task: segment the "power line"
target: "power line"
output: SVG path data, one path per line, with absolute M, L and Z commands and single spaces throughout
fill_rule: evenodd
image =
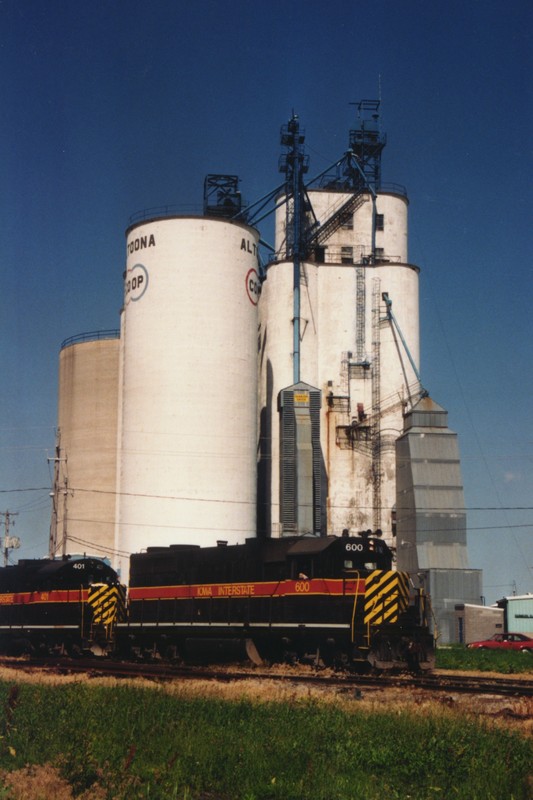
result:
M 45 491 L 49 492 L 51 487 L 47 486 L 48 487 L 33 487 L 14 489 L 0 489 L 0 493 L 17 493 L 28 492 L 41 491 Z
M 69 535 L 69 541 L 74 542 L 88 548 L 117 556 L 128 557 L 132 554 L 128 551 L 123 551 L 108 547 L 102 546 L 90 541 L 85 540 Z
M 70 492 L 81 492 L 131 497 L 199 502 L 209 502 L 225 504 L 255 505 L 255 501 L 243 501 L 212 498 L 204 498 L 174 495 L 161 495 L 145 493 L 118 492 L 114 490 L 96 489 L 81 487 L 69 487 Z M 435 513 L 444 512 L 457 513 L 475 511 L 533 511 L 533 506 L 470 506 L 465 508 L 449 507 L 427 508 L 423 510 L 428 513 Z M 50 487 L 29 487 L 20 489 L 0 489 L 0 494 L 43 491 L 50 491 Z M 372 510 L 374 506 L 358 506 L 359 511 Z M 334 505 L 333 508 L 353 508 L 348 505 Z
M 255 529 L 251 531 L 247 529 L 229 528 L 225 526 L 223 528 L 215 528 L 203 526 L 200 528 L 195 528 L 190 525 L 168 524 L 162 524 L 147 522 L 132 522 L 120 521 L 116 524 L 123 527 L 137 527 L 153 529 L 164 529 L 193 531 L 198 530 L 209 530 L 213 531 L 222 530 L 248 534 L 253 537 L 256 533 Z M 484 526 L 480 527 L 468 528 L 467 533 L 472 531 L 483 530 L 504 530 L 509 527 L 516 528 L 533 528 L 533 524 L 519 524 L 521 525 Z M 69 522 L 73 522 L 108 525 L 113 523 L 108 520 L 103 520 L 84 518 L 69 517 Z M 435 529 L 418 529 L 418 533 L 431 533 Z M 439 532 L 456 532 L 455 529 L 451 529 L 442 528 Z

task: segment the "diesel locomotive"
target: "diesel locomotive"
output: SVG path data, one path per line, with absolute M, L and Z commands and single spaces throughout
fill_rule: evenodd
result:
M 14 654 L 51 654 L 79 655 L 83 653 L 104 654 L 114 649 L 115 621 L 125 615 L 125 588 L 119 584 L 116 572 L 102 559 L 83 556 L 52 560 L 46 559 L 22 560 L 17 564 L 0 568 L 0 652 Z
M 378 537 L 366 536 L 288 537 L 277 539 L 249 539 L 243 544 L 203 548 L 192 545 L 153 547 L 131 557 L 127 620 L 117 624 L 117 641 L 125 657 L 156 657 L 182 659 L 190 662 L 233 660 L 246 656 L 255 661 L 302 661 L 355 668 L 430 670 L 434 665 L 434 642 L 428 626 L 428 600 L 422 589 L 415 589 L 406 573 L 392 570 L 392 550 Z
M 250 660 L 254 662 L 303 662 L 365 670 L 431 670 L 434 665 L 434 643 L 428 624 L 429 602 L 422 589 L 415 589 L 406 573 L 392 570 L 392 552 L 380 538 L 365 535 L 246 540 L 245 544 L 202 548 L 196 545 L 157 546 L 131 556 L 128 596 L 115 571 L 103 559 L 76 555 L 54 560 L 24 560 L 13 566 L 0 568 L 0 652 L 79 655 L 88 653 L 119 656 L 125 659 L 166 659 L 196 663 Z

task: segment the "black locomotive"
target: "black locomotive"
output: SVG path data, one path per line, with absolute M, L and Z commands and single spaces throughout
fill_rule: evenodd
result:
M 115 619 L 124 615 L 125 591 L 118 581 L 116 572 L 102 559 L 81 556 L 52 560 L 22 560 L 16 565 L 0 568 L 0 652 L 16 654 L 26 653 L 41 654 L 58 653 L 76 655 L 86 652 L 101 654 L 109 652 L 114 646 Z
M 414 589 L 407 574 L 392 570 L 392 553 L 383 540 L 370 536 L 289 537 L 278 539 L 249 539 L 242 545 L 208 547 L 178 545 L 162 548 L 152 547 L 131 557 L 128 620 L 118 623 L 118 642 L 125 656 L 175 658 L 191 661 L 230 660 L 246 655 L 256 661 L 294 660 L 385 669 L 402 668 L 428 670 L 434 666 L 433 640 L 428 627 L 426 598 L 422 590 Z
M 131 555 L 129 598 L 115 571 L 104 561 L 90 557 L 67 557 L 55 560 L 21 560 L 17 565 L 0 568 L 0 652 L 119 655 L 125 658 L 162 658 L 194 662 L 237 661 L 247 657 L 254 661 L 299 661 L 360 668 L 430 670 L 434 663 L 433 640 L 428 627 L 427 600 L 422 590 L 413 588 L 407 574 L 392 570 L 392 552 L 381 539 L 370 536 L 332 536 L 247 540 L 245 544 L 204 548 L 190 544 L 148 548 L 146 553 Z

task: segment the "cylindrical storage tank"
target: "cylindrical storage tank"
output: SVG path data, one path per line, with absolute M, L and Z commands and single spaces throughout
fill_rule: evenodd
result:
M 258 232 L 246 225 L 216 218 L 170 217 L 149 220 L 132 226 L 127 230 L 127 263 L 125 277 L 125 303 L 122 322 L 123 348 L 121 374 L 121 435 L 119 441 L 119 484 L 116 543 L 118 552 L 129 553 L 144 550 L 147 546 L 186 543 L 213 545 L 220 539 L 235 544 L 255 534 L 256 498 L 257 306 L 259 287 L 257 269 Z
M 382 293 L 388 294 L 406 344 L 416 365 L 419 361 L 419 269 L 407 261 L 408 198 L 401 192 L 379 192 L 374 201 L 370 192 L 361 193 L 348 216 L 339 217 L 339 225 L 326 238 L 318 240 L 310 255 L 315 261 L 301 266 L 301 379 L 322 390 L 321 439 L 324 479 L 327 483 L 327 532 L 336 534 L 347 528 L 352 532 L 381 527 L 387 540 L 392 542 L 392 512 L 395 502 L 394 441 L 401 432 L 403 411 L 410 401 L 418 399 L 418 382 L 398 332 L 391 327 Z M 292 265 L 282 263 L 286 247 L 286 215 L 284 205 L 276 212 L 276 250 L 281 261 L 269 265 L 260 302 L 261 339 L 260 406 L 262 456 L 259 479 L 265 531 L 279 535 L 279 424 L 276 400 L 280 389 L 287 385 L 292 363 Z M 313 189 L 308 195 L 321 226 L 350 201 L 349 193 Z
M 371 265 L 321 265 L 318 314 L 319 326 L 321 389 L 331 399 L 323 403 L 324 421 L 322 435 L 325 469 L 328 476 L 328 530 L 334 534 L 346 528 L 354 532 L 381 527 L 387 540 L 392 543 L 392 510 L 395 504 L 395 440 L 402 433 L 404 408 L 418 399 L 419 384 L 400 336 L 389 320 L 383 294 L 387 293 L 410 354 L 418 367 L 419 361 L 419 269 L 414 265 L 395 263 Z
M 376 250 L 383 252 L 384 256 L 394 263 L 408 263 L 408 198 L 404 195 L 394 193 L 380 192 L 376 199 Z
M 73 337 L 63 343 L 59 358 L 58 444 L 56 467 L 56 483 L 53 502 L 57 517 L 52 526 L 55 530 L 56 554 L 83 552 L 100 556 L 111 555 L 114 548 L 117 422 L 119 370 L 119 346 L 118 331 L 101 331 Z M 65 546 L 62 540 L 66 534 Z
M 323 250 L 323 257 L 317 259 L 329 263 L 357 263 L 366 260 L 369 264 L 372 254 L 372 222 L 375 213 L 375 245 L 377 257 L 383 256 L 391 263 L 408 263 L 408 210 L 409 202 L 406 195 L 396 192 L 379 192 L 374 201 L 370 192 L 362 192 L 357 198 L 354 209 L 332 233 L 324 240 L 320 239 L 318 243 Z M 321 225 L 325 223 L 349 201 L 352 195 L 345 192 L 310 190 L 308 194 L 315 215 Z M 285 239 L 285 207 L 281 206 L 276 213 L 276 248 L 283 251 Z
M 379 304 L 380 330 L 380 355 L 381 369 L 380 392 L 383 409 L 402 396 L 409 402 L 411 394 L 415 394 L 420 387 L 417 378 L 410 361 L 409 355 L 419 371 L 420 355 L 419 324 L 419 268 L 408 264 L 380 264 L 371 270 L 371 291 Z M 387 307 L 383 297 L 385 293 L 388 297 L 391 310 L 401 332 L 401 336 L 393 322 L 387 319 Z M 375 324 L 370 319 L 369 330 L 370 342 L 375 336 Z
M 269 264 L 266 279 L 263 284 L 259 305 L 260 329 L 259 356 L 259 419 L 260 423 L 258 447 L 259 459 L 259 472 L 258 523 L 261 534 L 277 537 L 282 532 L 279 518 L 280 502 L 280 435 L 279 396 L 281 391 L 300 381 L 315 386 L 319 386 L 318 357 L 318 328 L 317 303 L 318 269 L 316 264 L 305 262 L 300 265 L 301 280 L 300 303 L 300 376 L 296 378 L 294 370 L 294 305 L 293 301 L 294 267 L 293 262 L 281 261 Z

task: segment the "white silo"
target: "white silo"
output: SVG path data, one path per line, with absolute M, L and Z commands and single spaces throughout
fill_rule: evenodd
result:
M 300 264 L 301 379 L 322 391 L 320 431 L 322 467 L 327 496 L 323 534 L 381 528 L 390 542 L 392 531 L 392 512 L 395 501 L 394 443 L 402 429 L 402 412 L 411 399 L 418 400 L 419 383 L 403 346 L 388 317 L 383 294 L 387 293 L 415 365 L 419 359 L 418 269 L 407 261 L 407 199 L 403 192 L 378 192 L 373 202 L 371 192 L 362 192 L 350 216 L 314 251 L 313 260 Z M 293 340 L 292 284 L 293 262 L 283 260 L 286 220 L 284 207 L 278 209 L 276 221 L 276 247 L 281 259 L 269 265 L 260 302 L 260 315 L 262 354 L 259 386 L 262 453 L 259 470 L 262 507 L 268 509 L 262 517 L 261 528 L 270 535 L 284 534 L 280 519 L 278 394 L 291 383 Z M 313 190 L 307 193 L 319 225 L 324 223 L 351 198 L 348 192 Z
M 256 534 L 257 305 L 259 288 L 257 270 L 258 233 L 246 225 L 215 218 L 169 217 L 139 222 L 128 229 L 122 340 L 119 461 L 116 543 L 118 552 L 137 552 L 149 546 L 192 542 L 208 546 L 221 539 L 234 544 Z
M 70 338 L 63 343 L 59 358 L 58 434 L 55 468 L 56 477 L 53 504 L 51 550 L 53 554 L 84 552 L 100 556 L 111 555 L 114 547 L 118 376 L 119 354 L 118 331 L 100 331 Z

